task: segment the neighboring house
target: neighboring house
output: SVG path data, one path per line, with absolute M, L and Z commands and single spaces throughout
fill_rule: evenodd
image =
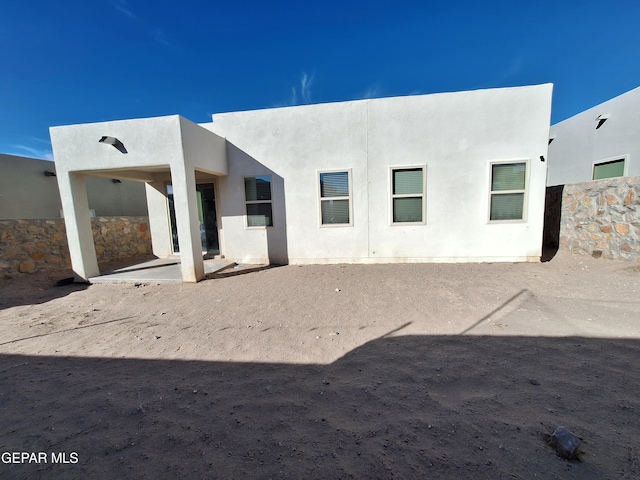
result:
M 55 162 L 4 154 L 0 154 L 0 220 L 52 219 L 61 217 L 62 206 L 56 178 Z M 93 215 L 100 216 L 147 216 L 145 188 L 141 183 L 99 178 L 87 178 L 87 191 L 89 206 Z
M 533 86 L 366 100 L 231 113 L 214 115 L 212 123 L 199 125 L 177 116 L 55 127 L 50 128 L 74 271 L 81 280 L 99 275 L 90 229 L 84 178 L 97 175 L 145 182 L 154 254 L 162 258 L 180 251 L 183 281 L 194 282 L 204 278 L 202 253 L 205 249 L 242 263 L 341 263 L 538 261 L 541 254 L 549 130 L 552 84 Z
M 548 157 L 549 168 L 547 185 L 552 186 L 577 183 L 611 177 L 640 175 L 640 87 L 632 90 L 550 127 L 550 135 Z

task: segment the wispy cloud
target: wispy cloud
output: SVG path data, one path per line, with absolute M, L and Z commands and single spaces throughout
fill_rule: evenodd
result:
M 524 67 L 523 62 L 521 57 L 517 57 L 510 62 L 497 76 L 490 81 L 474 86 L 474 88 L 491 88 L 504 86 L 507 82 L 508 83 L 522 71 Z
M 382 94 L 382 88 L 379 83 L 376 83 L 376 84 L 369 86 L 360 96 L 361 99 L 366 99 L 379 98 Z
M 10 154 L 20 156 L 25 156 L 27 155 L 31 157 L 40 159 L 49 160 L 53 161 L 54 159 L 51 149 L 43 149 L 35 148 L 23 145 L 14 145 L 15 151 Z
M 129 19 L 136 21 L 140 29 L 145 32 L 158 43 L 164 46 L 169 46 L 170 44 L 162 29 L 145 23 L 130 7 L 127 0 L 111 0 L 111 4 L 115 9 L 123 14 Z
M 167 46 L 170 44 L 162 30 L 158 28 L 153 28 L 149 31 L 156 42 L 161 44 Z
M 125 0 L 112 0 L 112 5 L 119 11 L 125 14 L 127 17 L 132 18 L 137 18 L 128 5 L 127 1 Z
M 311 89 L 314 79 L 313 75 L 309 76 L 305 73 L 303 73 L 301 80 L 300 90 L 302 99 L 304 103 L 311 103 Z
M 291 93 L 289 98 L 287 101 L 274 105 L 279 107 L 284 106 L 293 106 L 312 103 L 312 86 L 314 81 L 315 75 L 309 75 L 305 72 L 303 72 L 300 79 L 299 83 L 291 87 Z

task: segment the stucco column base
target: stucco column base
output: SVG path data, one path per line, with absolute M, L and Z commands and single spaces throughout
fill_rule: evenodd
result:
M 204 279 L 204 266 L 200 233 L 200 224 L 198 213 L 197 198 L 194 169 L 183 165 L 172 166 L 171 172 L 172 176 L 173 194 L 180 252 L 182 277 L 183 282 L 197 282 Z
M 66 172 L 58 172 L 57 177 L 64 214 L 67 238 L 74 277 L 76 282 L 86 282 L 92 277 L 100 275 L 92 232 L 85 178 L 83 175 Z

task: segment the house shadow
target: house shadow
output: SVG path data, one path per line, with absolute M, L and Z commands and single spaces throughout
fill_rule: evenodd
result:
M 546 187 L 544 218 L 543 239 L 541 262 L 549 262 L 555 255 L 559 249 L 560 243 L 561 216 L 562 206 L 562 200 L 564 185 Z
M 75 282 L 72 268 L 68 268 L 49 272 L 45 271 L 34 274 L 25 274 L 17 275 L 10 279 L 0 279 L 0 310 L 23 305 L 42 304 L 89 288 L 89 283 Z M 99 266 L 101 271 L 106 275 L 114 270 L 133 266 L 157 258 L 152 255 L 143 255 L 135 257 L 106 262 L 101 262 Z
M 270 265 L 288 265 L 287 220 L 287 216 L 285 196 L 285 181 L 283 177 L 257 160 L 251 155 L 227 140 L 227 154 L 230 168 L 238 171 L 230 172 L 229 177 L 221 179 L 222 197 L 226 199 L 222 216 L 233 218 L 243 219 L 247 216 L 245 192 L 245 187 L 242 183 L 244 178 L 251 176 L 269 177 L 270 184 L 272 216 L 271 220 L 273 225 L 264 227 L 264 237 L 261 245 L 255 245 L 255 236 L 245 231 L 245 239 L 254 251 L 263 251 L 262 257 L 268 258 Z M 246 252 L 238 250 L 237 254 L 230 257 L 242 257 Z
M 225 269 L 212 273 L 206 275 L 206 279 L 222 279 L 237 276 L 254 273 L 261 272 L 275 268 L 281 267 L 283 265 L 273 264 L 263 265 L 253 267 L 236 269 L 233 267 L 228 267 Z
M 636 478 L 640 472 L 637 413 L 640 409 L 640 340 L 451 335 L 447 336 L 385 336 L 364 344 L 328 365 L 217 361 L 147 360 L 132 358 L 91 358 L 0 354 L 0 435 L 3 452 L 46 452 L 49 463 L 14 464 L 0 463 L 1 478 L 391 478 L 614 478 Z M 557 456 L 544 437 L 562 424 L 582 438 L 580 462 L 569 462 Z M 51 463 L 50 453 L 64 453 L 69 463 Z
M 21 274 L 9 279 L 0 279 L 0 310 L 23 305 L 43 304 L 55 299 L 64 297 L 74 292 L 82 291 L 89 287 L 87 283 L 73 283 L 73 271 L 69 269 L 50 272 L 40 272 L 36 274 Z

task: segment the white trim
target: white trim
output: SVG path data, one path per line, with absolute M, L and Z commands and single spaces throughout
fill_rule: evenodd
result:
M 244 225 L 246 230 L 261 230 L 269 228 L 274 228 L 275 225 L 275 221 L 273 213 L 273 199 L 272 178 L 271 174 L 266 174 L 262 175 L 246 175 L 242 177 L 242 186 L 244 194 L 245 201 L 244 216 Z M 258 178 L 262 177 L 269 177 L 269 183 L 271 200 L 255 200 L 248 201 L 246 197 L 246 188 L 245 179 L 250 178 Z M 247 204 L 271 204 L 271 225 L 254 225 L 250 226 L 248 223 Z
M 530 167 L 530 159 L 515 159 L 511 160 L 506 160 L 490 161 L 488 171 L 488 193 L 487 216 L 487 223 L 493 224 L 527 223 L 529 187 Z M 494 193 L 492 190 L 492 181 L 493 165 L 506 164 L 518 164 L 523 162 L 525 165 L 525 182 L 524 189 L 510 190 L 504 190 Z M 512 194 L 515 193 L 523 193 L 523 211 L 521 219 L 497 220 L 491 220 L 491 203 L 493 195 L 508 194 Z
M 389 222 L 391 226 L 405 226 L 426 225 L 426 197 L 427 193 L 426 188 L 427 168 L 427 164 L 420 164 L 416 165 L 407 165 L 389 166 Z M 411 170 L 414 169 L 421 169 L 423 173 L 422 178 L 422 194 L 400 194 L 394 195 L 393 191 L 393 174 L 394 170 Z M 393 217 L 393 202 L 394 198 L 415 198 L 420 196 L 422 200 L 422 221 L 418 222 L 394 222 Z
M 318 219 L 318 225 L 320 228 L 353 227 L 353 189 L 352 168 L 343 168 L 341 169 L 316 170 L 316 179 L 317 197 L 318 201 L 317 205 Z M 349 189 L 348 197 L 343 196 L 335 197 L 321 197 L 320 175 L 327 173 L 344 173 L 345 171 L 348 175 L 348 191 Z M 333 200 L 345 200 L 346 198 L 349 202 L 349 223 L 331 224 L 322 224 L 322 201 Z
M 623 155 L 619 155 L 611 157 L 602 160 L 592 161 L 591 178 L 592 182 L 594 179 L 595 168 L 596 166 L 621 160 L 624 161 L 623 172 L 623 177 L 628 176 L 629 158 L 629 154 L 625 154 Z M 607 177 L 610 178 L 621 178 L 619 177 Z

